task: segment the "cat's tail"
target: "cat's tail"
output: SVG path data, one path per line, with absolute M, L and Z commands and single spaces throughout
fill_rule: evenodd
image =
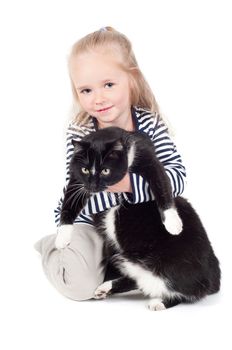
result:
M 174 298 L 172 299 L 165 299 L 163 302 L 164 305 L 166 309 L 169 308 L 176 306 L 181 303 L 186 301 L 179 298 Z
M 210 257 L 210 262 L 209 260 L 210 268 L 210 274 L 209 278 L 210 282 L 209 289 L 209 293 L 207 294 L 212 294 L 217 293 L 220 289 L 221 273 L 219 261 L 217 258 L 213 253 Z

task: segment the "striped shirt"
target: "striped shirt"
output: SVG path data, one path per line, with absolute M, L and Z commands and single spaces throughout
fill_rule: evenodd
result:
M 168 133 L 167 127 L 158 114 L 153 115 L 147 110 L 137 107 L 132 107 L 132 116 L 136 131 L 143 132 L 149 136 L 154 145 L 156 154 L 158 158 L 163 165 L 170 180 L 173 192 L 173 196 L 179 196 L 184 190 L 186 171 L 182 163 L 181 157 L 176 148 Z M 95 214 L 118 205 L 122 199 L 133 204 L 150 201 L 155 199 L 153 194 L 150 189 L 148 183 L 139 175 L 134 173 L 130 173 L 130 177 L 132 189 L 132 193 L 114 193 L 103 191 L 91 196 L 86 205 L 74 222 L 75 223 L 81 223 L 92 224 L 91 214 Z M 90 116 L 87 122 L 84 126 L 80 126 L 74 123 L 70 124 L 67 131 L 66 175 L 66 184 L 63 190 L 63 195 L 59 201 L 58 206 L 55 210 L 55 223 L 59 225 L 61 209 L 65 191 L 70 178 L 69 167 L 74 148 L 72 144 L 72 140 L 80 141 L 84 136 L 98 129 L 96 119 Z

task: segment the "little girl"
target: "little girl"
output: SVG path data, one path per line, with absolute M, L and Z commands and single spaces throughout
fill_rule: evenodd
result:
M 161 117 L 155 98 L 138 65 L 129 40 L 122 34 L 110 27 L 106 27 L 84 37 L 73 45 L 68 64 L 74 100 L 79 108 L 79 112 L 69 126 L 67 132 L 67 169 L 66 186 L 69 180 L 69 164 L 73 151 L 72 140 L 81 140 L 85 135 L 95 131 L 100 128 L 115 126 L 131 131 L 135 130 L 147 133 L 153 142 L 158 158 L 163 164 L 172 186 L 174 196 L 181 194 L 184 189 L 185 170 L 178 152 L 168 133 L 168 129 Z M 47 276 L 52 283 L 63 295 L 76 300 L 85 300 L 93 297 L 95 289 L 105 280 L 111 277 L 118 272 L 112 267 L 102 264 L 104 255 L 102 238 L 98 236 L 92 224 L 91 214 L 99 212 L 118 205 L 121 197 L 133 204 L 154 200 L 154 197 L 145 179 L 135 173 L 127 173 L 121 182 L 108 188 L 106 192 L 101 192 L 93 195 L 69 231 L 58 230 L 58 234 L 45 237 L 36 244 L 36 248 L 42 255 L 43 266 Z M 61 207 L 63 198 L 61 198 L 56 212 L 56 223 L 59 225 Z

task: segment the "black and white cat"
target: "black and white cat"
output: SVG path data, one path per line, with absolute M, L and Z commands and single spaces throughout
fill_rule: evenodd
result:
M 169 179 L 162 165 L 156 157 L 154 145 L 146 134 L 137 132 L 128 132 L 119 128 L 112 127 L 99 130 L 86 136 L 80 142 L 74 141 L 74 151 L 70 164 L 70 180 L 64 198 L 61 211 L 61 222 L 58 233 L 58 246 L 62 247 L 62 241 L 65 236 L 66 243 L 70 238 L 70 229 L 76 217 L 84 207 L 91 194 L 106 190 L 107 187 L 120 181 L 128 171 L 141 175 L 148 183 L 155 197 L 155 201 L 136 204 L 130 204 L 122 199 L 122 204 L 92 216 L 98 233 L 104 237 L 108 253 L 108 257 L 122 273 L 122 277 L 111 281 L 106 281 L 95 290 L 95 299 L 103 298 L 112 293 L 124 292 L 133 289 L 139 289 L 150 298 L 148 306 L 152 310 L 160 310 L 184 302 L 194 302 L 208 295 L 219 291 L 220 285 L 220 271 L 219 264 L 203 226 L 198 216 L 187 200 L 181 197 L 173 198 Z

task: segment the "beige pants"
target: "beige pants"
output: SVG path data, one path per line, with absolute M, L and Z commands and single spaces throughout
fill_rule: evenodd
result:
M 98 285 L 103 283 L 105 275 L 105 268 L 101 263 L 103 256 L 103 242 L 100 236 L 95 231 L 94 226 L 83 224 L 77 224 L 73 226 L 75 230 L 72 241 L 66 248 L 59 250 L 55 249 L 55 239 L 56 235 L 50 235 L 43 238 L 35 244 L 35 249 L 40 252 L 42 259 L 42 265 L 47 278 L 60 293 L 69 298 L 76 300 L 85 300 L 93 298 L 94 292 Z

